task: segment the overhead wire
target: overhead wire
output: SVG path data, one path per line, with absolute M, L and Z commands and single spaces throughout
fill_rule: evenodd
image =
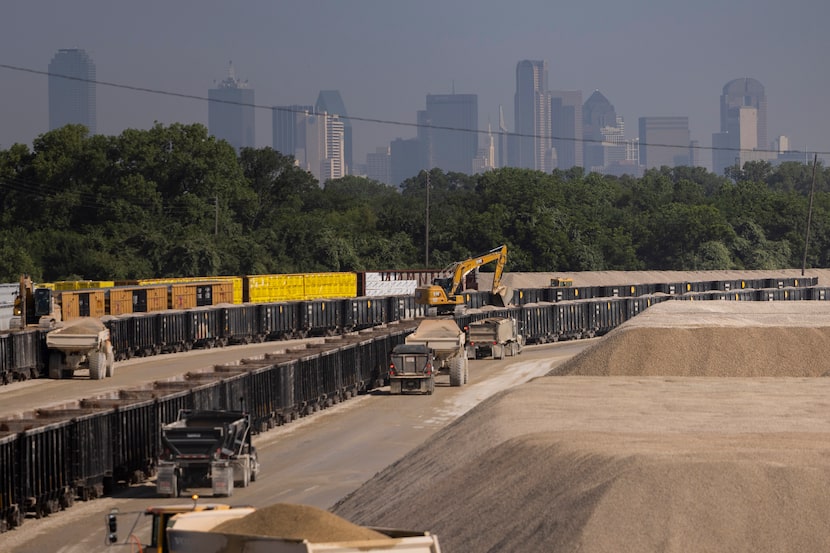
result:
M 52 76 L 109 87 L 193 100 L 226 104 L 291 113 L 304 113 L 304 110 L 294 109 L 287 106 L 279 106 L 267 105 L 204 96 L 112 82 L 67 75 L 7 64 L 0 63 L 0 68 L 15 71 L 47 76 Z M 560 137 L 551 135 L 508 132 L 495 132 L 467 128 L 407 122 L 369 117 L 337 114 L 339 118 L 360 122 L 408 127 L 471 133 L 487 136 L 493 134 L 504 135 L 521 138 L 530 138 L 568 141 L 584 143 L 605 144 L 606 140 L 577 137 Z M 776 150 L 705 146 L 697 144 L 678 145 L 674 144 L 637 142 L 638 146 L 717 151 L 770 153 L 778 153 Z M 830 152 L 812 151 L 807 154 L 830 155 Z

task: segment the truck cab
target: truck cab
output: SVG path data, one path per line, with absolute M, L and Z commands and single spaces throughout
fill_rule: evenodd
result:
M 428 346 L 421 344 L 401 344 L 394 347 L 390 355 L 389 376 L 391 394 L 418 393 L 432 394 L 435 386 L 435 361 L 433 352 Z

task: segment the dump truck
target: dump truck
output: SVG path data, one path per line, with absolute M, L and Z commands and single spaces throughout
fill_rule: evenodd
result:
M 202 516 L 208 515 L 217 523 L 236 516 L 245 516 L 254 510 L 249 506 L 234 506 L 222 503 L 198 503 L 199 495 L 192 495 L 192 503 L 151 506 L 142 511 L 121 512 L 117 509 L 112 509 L 106 516 L 106 544 L 112 546 L 128 545 L 133 550 L 141 551 L 145 553 L 171 553 L 167 537 L 167 529 L 177 515 L 190 514 Z M 119 538 L 119 531 L 118 526 L 119 518 L 127 517 L 131 524 L 126 536 L 123 540 Z
M 72 378 L 76 370 L 88 369 L 90 378 L 96 380 L 114 376 L 114 354 L 110 339 L 109 329 L 98 318 L 86 318 L 64 323 L 58 323 L 58 327 L 46 333 L 46 344 L 49 351 L 48 366 L 48 375 L 50 379 Z
M 158 458 L 156 488 L 159 495 L 167 497 L 178 497 L 183 490 L 189 487 L 211 486 L 214 496 L 232 496 L 235 484 L 245 488 L 258 477 L 259 467 L 256 450 L 252 443 L 252 427 L 250 415 L 241 411 L 184 409 L 179 412 L 177 420 L 161 427 L 162 454 Z
M 275 504 L 244 515 L 242 509 L 179 514 L 172 518 L 167 529 L 167 540 L 170 545 L 170 553 L 383 553 L 441 553 L 437 536 L 424 532 L 358 526 L 328 511 L 304 505 Z
M 390 394 L 419 393 L 432 394 L 435 386 L 434 357 L 432 350 L 426 344 L 408 344 L 404 343 L 394 347 L 390 355 L 389 376 Z
M 450 386 L 460 386 L 468 382 L 468 364 L 465 352 L 465 335 L 454 319 L 437 317 L 439 318 L 428 318 L 421 321 L 415 332 L 405 338 L 405 345 L 420 345 L 429 349 L 433 357 L 433 374 L 449 374 Z
M 520 353 L 524 344 L 524 340 L 518 329 L 518 323 L 515 318 L 505 317 L 489 317 L 482 320 L 472 322 L 466 328 L 466 354 L 468 359 L 478 359 L 489 357 L 496 359 L 502 359 L 506 356 L 514 356 Z

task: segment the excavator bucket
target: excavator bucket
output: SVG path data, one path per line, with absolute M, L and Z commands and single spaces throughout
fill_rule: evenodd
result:
M 512 303 L 513 295 L 513 290 L 505 285 L 499 285 L 493 292 L 492 297 L 493 305 L 500 307 L 508 307 Z

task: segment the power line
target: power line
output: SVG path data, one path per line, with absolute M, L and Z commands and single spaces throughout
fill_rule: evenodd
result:
M 46 71 L 0 63 L 0 68 L 44 76 L 51 76 L 115 88 L 185 99 L 226 104 L 291 113 L 305 113 L 305 111 L 282 106 L 270 106 L 224 99 L 211 98 L 194 94 L 189 94 L 125 84 L 54 73 Z M 360 122 L 408 127 L 471 133 L 480 135 L 489 136 L 491 131 L 418 123 L 411 123 L 393 120 L 356 116 L 350 116 L 337 114 L 339 118 Z M 639 146 L 652 147 L 713 151 L 750 152 L 777 154 L 777 150 L 759 149 L 748 149 L 694 145 L 690 144 L 684 145 L 638 142 Z M 521 138 L 530 138 L 577 142 L 588 144 L 607 144 L 608 141 L 595 139 L 519 133 L 494 133 Z M 815 151 L 807 153 L 830 156 L 830 152 Z

